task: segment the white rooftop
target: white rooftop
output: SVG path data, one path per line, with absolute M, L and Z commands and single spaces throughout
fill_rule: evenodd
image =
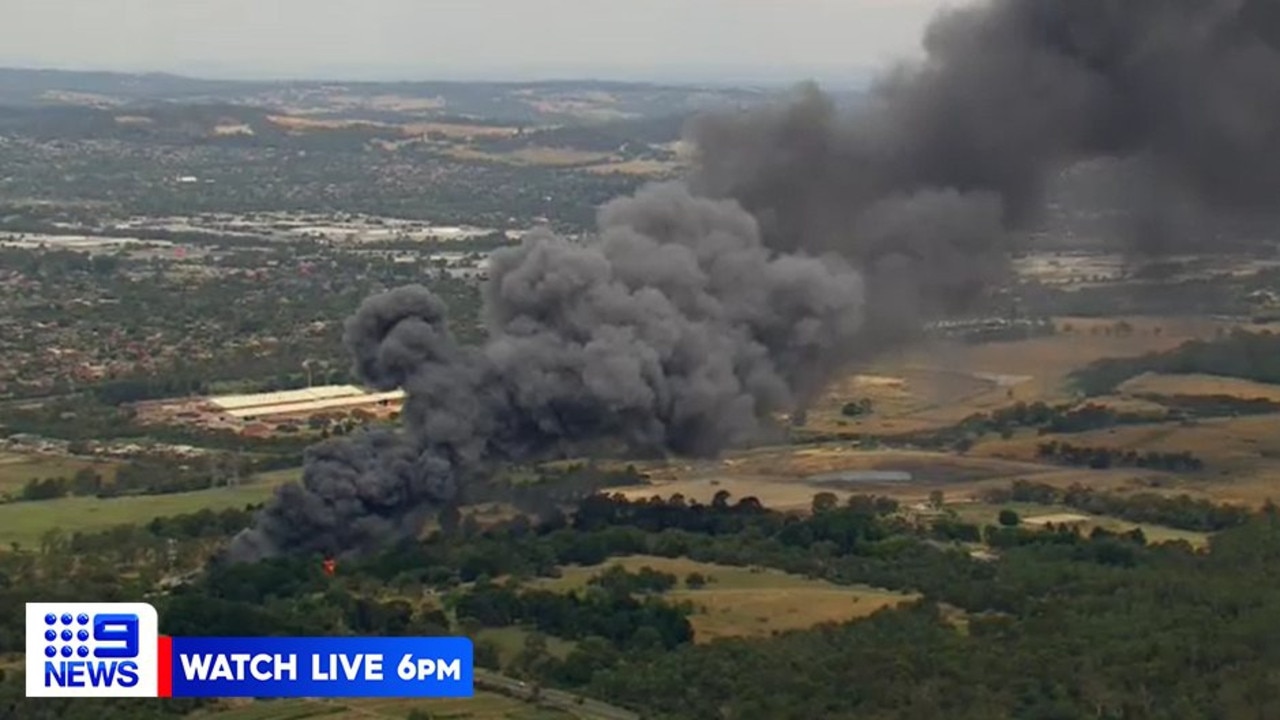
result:
M 262 406 L 283 405 L 345 397 L 363 396 L 369 394 L 363 389 L 353 385 L 329 385 L 302 389 L 276 392 L 212 397 L 209 402 L 220 409 L 229 410 Z
M 306 414 L 335 409 L 351 407 L 358 407 L 381 402 L 399 401 L 404 399 L 405 393 L 401 390 L 382 393 L 363 393 L 352 396 L 334 397 L 312 400 L 235 408 L 226 410 L 228 415 L 240 419 L 258 418 L 287 415 Z

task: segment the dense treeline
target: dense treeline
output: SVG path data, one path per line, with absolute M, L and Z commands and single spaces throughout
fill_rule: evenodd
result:
M 984 499 L 988 502 L 999 504 L 1011 502 L 1064 505 L 1093 514 L 1114 517 L 1138 523 L 1151 523 L 1189 531 L 1215 532 L 1246 523 L 1250 513 L 1242 507 L 1217 504 L 1207 500 L 1193 498 L 1186 494 L 1168 496 L 1149 492 L 1126 494 L 1100 491 L 1076 484 L 1064 490 L 1047 484 L 1018 479 L 1007 489 L 996 489 L 985 492 Z
M 253 462 L 243 462 L 241 467 L 227 467 L 219 458 L 179 459 L 165 459 L 156 457 L 123 463 L 117 467 L 113 480 L 109 482 L 91 468 L 79 469 L 71 478 L 57 477 L 30 480 L 22 489 L 18 499 L 29 501 L 48 500 L 72 495 L 86 497 L 110 498 L 132 495 L 158 495 L 190 492 L 230 484 L 237 478 L 252 471 Z
M 83 496 L 94 496 L 103 491 L 103 477 L 92 468 L 82 468 L 69 479 L 64 477 L 34 478 L 28 481 L 21 489 L 18 499 L 26 501 L 39 501 L 59 498 L 72 494 Z
M 1203 461 L 1188 451 L 1176 453 L 1163 453 L 1152 451 L 1141 453 L 1135 450 L 1125 450 L 1116 448 L 1077 446 L 1066 442 L 1052 441 L 1037 445 L 1037 456 L 1067 465 L 1087 467 L 1091 469 L 1105 469 L 1113 467 L 1132 467 L 1161 470 L 1172 472 L 1192 472 L 1202 470 L 1204 466 Z
M 1078 433 L 1124 425 L 1160 422 L 1185 419 L 1186 415 L 1172 410 L 1161 413 L 1121 411 L 1097 403 L 1049 405 L 1041 401 L 1031 403 L 1021 402 L 986 413 L 976 413 L 949 427 L 936 430 L 911 432 L 878 439 L 891 445 L 929 448 L 953 448 L 965 451 L 978 440 L 993 434 L 1008 439 L 1021 429 L 1034 429 L 1039 435 Z
M 404 546 L 361 562 L 358 571 L 393 586 L 417 582 L 445 589 L 487 577 L 553 575 L 561 564 L 595 565 L 617 555 L 646 554 L 693 559 L 735 565 L 761 564 L 806 573 L 821 573 L 824 560 L 840 555 L 865 557 L 865 566 L 891 572 L 885 559 L 928 549 L 916 546 L 901 534 L 910 530 L 910 524 L 895 515 L 897 504 L 887 499 L 855 497 L 852 504 L 803 518 L 768 510 L 749 497 L 730 504 L 724 492 L 708 505 L 687 501 L 679 496 L 631 501 L 622 496 L 594 495 L 581 501 L 572 516 L 553 514 L 538 523 L 522 516 L 482 529 L 464 524 L 450 537 L 441 536 L 425 544 Z M 885 577 L 884 581 L 901 585 L 907 581 Z
M 575 463 L 557 468 L 540 467 L 532 470 L 532 475 L 514 475 L 492 479 L 481 487 L 473 488 L 471 494 L 473 500 L 491 499 L 510 503 L 523 510 L 538 515 L 555 515 L 563 507 L 576 505 L 584 499 L 601 491 L 612 488 L 640 486 L 648 483 L 648 475 L 640 472 L 631 463 L 621 469 L 604 467 L 591 463 Z
M 214 538 L 225 537 L 249 521 L 248 511 L 203 514 L 66 539 L 48 538 L 37 554 L 0 554 L 0 653 L 21 647 L 20 603 L 30 599 L 139 599 L 147 595 L 159 607 L 163 632 L 180 635 L 442 634 L 483 625 L 518 624 L 576 641 L 564 658 L 549 655 L 535 633 L 512 669 L 538 682 L 582 691 L 660 718 L 774 718 L 1209 717 L 1246 707 L 1268 709 L 1280 696 L 1266 680 L 1280 665 L 1280 632 L 1270 620 L 1280 608 L 1280 587 L 1256 580 L 1280 570 L 1280 521 L 1271 509 L 1215 537 L 1209 554 L 1198 554 L 1182 543 L 1146 546 L 1140 534 L 1083 536 L 1068 528 L 1047 532 L 1014 527 L 969 528 L 999 552 L 995 559 L 971 557 L 968 551 L 935 541 L 939 530 L 907 521 L 890 499 L 856 495 L 843 504 L 815 500 L 812 515 L 784 514 L 722 492 L 706 505 L 677 496 L 637 500 L 599 494 L 580 501 L 573 512 L 537 520 L 520 516 L 484 527 L 464 522 L 364 559 L 341 559 L 337 576 L 326 576 L 317 557 L 285 557 L 246 566 L 215 563 L 199 576 L 156 595 L 157 581 L 184 568 L 151 569 L 157 558 L 200 561 Z M 753 640 L 725 640 L 694 646 L 685 608 L 664 603 L 660 595 L 674 580 L 663 573 L 604 572 L 584 590 L 563 594 L 521 587 L 519 580 L 637 552 L 733 565 L 765 566 L 845 584 L 860 583 L 919 592 L 920 602 L 861 621 Z M 479 642 L 476 661 L 490 667 L 499 661 L 492 644 Z M 101 706 L 99 719 L 132 718 L 127 707 Z M 10 709 L 21 717 L 36 717 L 28 701 L 16 699 Z M 190 708 L 156 702 L 157 716 Z M 409 601 L 435 594 L 443 604 Z M 487 578 L 510 577 L 499 586 Z
M 633 574 L 620 565 L 615 565 L 588 581 L 588 586 L 601 588 L 611 594 L 629 595 L 665 592 L 674 588 L 679 581 L 674 574 L 658 571 L 646 566 Z
M 973 440 L 992 434 L 1008 438 L 1020 429 L 1034 429 L 1039 435 L 1080 433 L 1127 425 L 1182 421 L 1205 418 L 1280 412 L 1280 404 L 1264 398 L 1242 398 L 1226 395 L 1197 396 L 1144 394 L 1138 397 L 1164 406 L 1164 410 L 1138 411 L 1119 410 L 1096 402 L 1052 405 L 1039 401 L 1031 403 L 1020 402 L 986 413 L 975 413 L 947 429 L 897 436 L 890 440 L 897 443 L 910 442 L 935 446 L 951 445 L 964 439 Z
M 113 479 L 109 481 L 93 468 L 82 468 L 69 477 L 61 476 L 31 479 L 21 488 L 16 497 L 0 493 L 0 502 L 15 501 L 42 501 L 70 496 L 108 498 L 136 495 L 158 495 L 184 493 L 236 484 L 242 479 L 257 473 L 299 467 L 303 461 L 302 452 L 257 456 L 208 454 L 192 458 L 158 454 L 117 464 Z
M 175 720 L 208 705 L 213 701 L 206 699 L 172 699 L 158 700 L 151 698 L 127 699 L 98 699 L 90 700 L 66 698 L 41 698 L 37 700 L 26 699 L 25 685 L 20 682 L 22 676 L 14 673 L 15 679 L 11 680 L 0 670 L 0 720 L 101 720 L 112 718 L 123 720 Z
M 1004 434 L 1015 428 L 1034 428 L 1041 434 L 1060 433 L 1077 433 L 1106 428 L 1118 425 L 1159 421 L 1168 418 L 1141 413 L 1118 411 L 1104 405 L 1091 403 L 1075 406 L 1068 404 L 1054 406 L 1038 401 L 1030 404 L 1021 402 L 989 413 L 977 414 L 963 421 L 962 425 L 979 434 L 989 432 Z
M 974 586 L 993 585 L 1022 600 L 1019 607 L 995 613 L 969 615 L 966 633 L 958 632 L 951 617 L 930 601 L 899 611 L 878 613 L 866 622 L 827 626 L 762 641 L 730 640 L 684 649 L 595 673 L 587 691 L 670 720 L 713 717 L 979 719 L 996 718 L 1210 718 L 1265 717 L 1280 711 L 1280 689 L 1267 679 L 1280 667 L 1280 631 L 1269 618 L 1280 606 L 1280 588 L 1255 579 L 1280 559 L 1280 521 L 1269 515 L 1214 539 L 1213 552 L 1200 557 L 1177 546 L 1129 547 L 1131 564 L 1082 562 L 1068 545 L 1038 544 L 1008 549 L 985 577 L 963 579 L 940 593 L 939 600 L 963 600 Z
M 1072 379 L 1081 390 L 1090 395 L 1108 394 L 1125 381 L 1147 372 L 1170 374 L 1207 374 L 1234 377 L 1269 383 L 1280 383 L 1280 336 L 1266 331 L 1256 333 L 1237 331 L 1214 341 L 1189 341 L 1172 350 L 1160 353 L 1151 353 L 1135 358 L 1120 358 L 1099 360 L 1072 374 Z
M 1169 419 L 1179 419 L 1209 417 L 1226 417 L 1240 415 L 1266 414 L 1280 412 L 1280 403 L 1264 398 L 1246 398 L 1229 395 L 1189 395 L 1181 394 L 1169 395 L 1145 394 L 1136 395 L 1141 399 L 1148 400 L 1163 405 L 1169 409 Z
M 256 368 L 224 363 L 207 363 L 170 369 L 164 373 L 150 373 L 101 381 L 88 388 L 99 403 L 111 406 L 141 402 L 211 394 L 218 383 L 241 382 L 251 392 L 272 392 L 308 388 L 308 376 L 303 372 L 278 372 L 269 376 L 253 377 Z M 310 383 L 315 385 L 317 380 L 324 384 L 347 384 L 352 380 L 347 368 L 338 367 L 326 371 L 318 378 L 312 377 Z M 261 331 L 266 327 L 248 319 L 238 328 L 245 331 Z
M 250 524 L 259 506 L 251 505 L 241 509 L 228 509 L 217 511 L 207 509 L 180 515 L 154 518 L 139 530 L 157 538 L 174 539 L 184 538 L 189 539 L 227 537 L 241 530 Z

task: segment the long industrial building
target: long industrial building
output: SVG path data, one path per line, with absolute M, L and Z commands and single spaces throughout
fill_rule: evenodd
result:
M 229 416 L 244 421 L 273 418 L 306 416 L 333 411 L 347 411 L 355 409 L 397 406 L 403 401 L 404 392 L 400 390 L 380 393 L 370 393 L 363 389 L 352 385 L 325 386 L 296 390 L 246 395 L 235 395 L 210 398 L 207 403 Z
M 139 403 L 136 407 L 143 422 L 166 424 L 188 424 L 214 429 L 226 429 L 253 434 L 268 433 L 274 427 L 297 424 L 317 416 L 340 418 L 351 415 L 385 418 L 400 410 L 405 396 L 404 391 L 370 392 L 354 385 L 336 385 L 267 393 L 219 396 L 144 403 Z

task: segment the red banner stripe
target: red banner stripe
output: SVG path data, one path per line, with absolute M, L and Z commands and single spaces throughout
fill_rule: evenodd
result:
M 172 653 L 172 638 L 168 636 L 158 636 L 158 676 L 157 697 L 172 697 L 172 672 L 173 668 Z

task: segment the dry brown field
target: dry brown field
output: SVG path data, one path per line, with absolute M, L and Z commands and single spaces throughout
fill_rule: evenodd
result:
M 822 433 L 891 435 L 946 427 L 976 413 L 988 412 L 1018 401 L 1060 403 L 1077 399 L 1067 381 L 1070 373 L 1100 358 L 1129 357 L 1171 349 L 1191 339 L 1211 339 L 1224 324 L 1207 319 L 1183 318 L 1059 318 L 1059 335 L 1026 340 L 973 345 L 934 340 L 881 359 L 869 367 L 836 381 L 815 404 L 807 417 L 806 429 Z M 843 404 L 865 398 L 872 400 L 875 412 L 868 417 L 848 418 L 840 413 Z M 1133 329 L 1120 335 L 1113 329 L 1122 321 Z
M 1130 395 L 1161 395 L 1168 396 L 1181 395 L 1204 396 L 1224 395 L 1247 399 L 1259 398 L 1280 402 L 1280 386 L 1234 378 L 1200 374 L 1170 375 L 1147 373 L 1131 379 L 1120 385 L 1117 389 L 1122 393 Z
M 658 160 L 628 160 L 584 167 L 586 171 L 598 174 L 621 174 L 648 177 L 662 176 L 671 174 L 682 168 L 681 164 L 675 162 Z
M 791 510 L 808 508 L 815 493 L 829 491 L 842 498 L 858 492 L 886 495 L 914 503 L 941 489 L 948 499 L 966 500 L 1022 477 L 1064 488 L 1077 484 L 1118 492 L 1157 491 L 1256 505 L 1280 494 L 1280 415 L 1129 426 L 1078 434 L 1042 436 L 1026 429 L 1005 440 L 990 435 L 965 454 L 856 449 L 850 441 L 806 446 L 775 446 L 730 454 L 720 461 L 650 463 L 643 466 L 653 485 L 623 490 L 630 497 L 679 494 L 705 503 L 722 490 L 734 499 L 752 495 L 768 506 Z M 949 426 L 972 414 L 991 411 L 1019 401 L 1071 402 L 1081 400 L 1066 386 L 1069 373 L 1099 358 L 1132 356 L 1169 349 L 1189 340 L 1213 338 L 1223 323 L 1195 318 L 1113 318 L 1102 320 L 1067 318 L 1058 322 L 1071 330 L 1055 337 L 978 345 L 933 343 L 906 351 L 840 379 L 814 405 L 801 432 L 830 433 L 845 437 L 894 435 Z M 1163 452 L 1191 451 L 1206 461 L 1206 471 L 1187 475 L 1133 468 L 1114 468 L 1102 471 L 1045 464 L 1037 456 L 1037 445 L 1053 439 L 1078 445 Z M 1164 406 L 1131 394 L 1228 394 L 1246 397 L 1280 397 L 1280 388 L 1246 381 L 1204 376 L 1145 376 L 1129 382 L 1115 394 L 1089 400 L 1127 412 L 1161 413 Z M 812 482 L 810 476 L 838 471 L 895 470 L 913 472 L 912 481 L 843 483 L 837 487 Z M 866 417 L 844 418 L 840 407 L 863 398 L 871 399 L 874 411 Z M 1115 328 L 1123 319 L 1132 329 L 1118 334 Z
M 588 567 L 574 566 L 563 568 L 561 578 L 534 581 L 537 586 L 563 591 L 584 587 L 589 579 L 614 565 L 620 565 L 633 573 L 644 567 L 676 575 L 679 587 L 663 595 L 670 601 L 690 601 L 697 610 L 690 620 L 695 632 L 695 642 L 705 642 L 723 637 L 768 635 L 774 632 L 807 628 L 823 622 L 842 622 L 867 616 L 883 608 L 914 600 L 916 596 L 863 586 L 843 586 L 768 569 L 729 566 L 698 562 L 685 558 L 669 558 L 649 556 L 631 556 Z M 703 588 L 691 589 L 684 584 L 688 574 L 697 572 L 710 580 Z
M 941 490 L 950 497 L 969 497 L 993 486 L 1007 486 L 1013 479 L 1053 474 L 1059 469 L 1042 465 L 990 457 L 972 457 L 943 453 L 895 450 L 857 450 L 845 444 L 803 447 L 778 446 L 734 454 L 718 462 L 688 463 L 673 462 L 665 465 L 650 465 L 640 468 L 651 477 L 648 485 L 615 490 L 632 499 L 677 494 L 706 504 L 720 491 L 728 491 L 731 503 L 745 497 L 754 497 L 767 507 L 782 510 L 804 510 L 810 508 L 814 494 L 829 492 L 843 500 L 856 493 L 893 497 L 902 502 L 922 502 L 935 490 Z M 912 473 L 911 481 L 855 480 L 846 481 L 812 477 L 842 471 L 899 471 Z

